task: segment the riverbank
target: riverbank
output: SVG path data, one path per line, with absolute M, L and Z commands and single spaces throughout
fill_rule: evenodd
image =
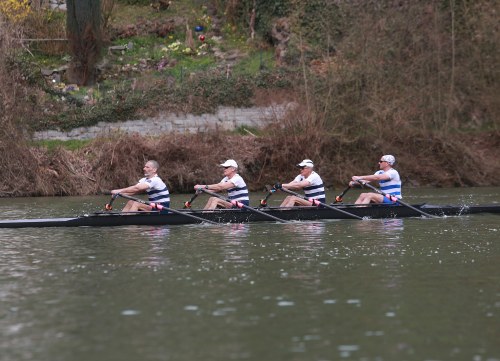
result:
M 274 126 L 262 130 L 261 136 L 232 134 L 221 131 L 191 134 L 172 133 L 156 137 L 146 137 L 135 134 L 115 134 L 111 137 L 95 139 L 80 149 L 70 150 L 63 147 L 52 149 L 33 146 L 23 153 L 16 152 L 15 145 L 5 149 L 6 155 L 10 152 L 23 167 L 2 167 L 9 170 L 3 173 L 4 180 L 0 192 L 1 197 L 38 196 L 59 196 L 99 194 L 107 190 L 134 184 L 140 178 L 144 162 L 148 159 L 156 159 L 162 165 L 159 173 L 173 193 L 191 193 L 195 184 L 219 182 L 222 177 L 218 164 L 228 158 L 235 158 L 240 166 L 240 171 L 251 191 L 260 191 L 268 184 L 292 180 L 297 174 L 295 164 L 304 158 L 312 158 L 318 171 L 329 190 L 345 187 L 352 175 L 369 174 L 377 170 L 377 161 L 382 154 L 394 154 L 397 160 L 396 167 L 401 174 L 405 187 L 445 187 L 500 186 L 500 166 L 498 158 L 500 147 L 500 134 L 496 132 L 473 134 L 449 135 L 445 138 L 418 136 L 394 139 L 389 146 L 378 139 L 363 138 L 350 142 L 343 138 L 319 132 L 315 135 L 291 132 L 289 127 Z

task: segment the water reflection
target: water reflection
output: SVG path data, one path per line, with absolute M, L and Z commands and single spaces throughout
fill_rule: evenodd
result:
M 249 238 L 251 225 L 249 224 L 236 224 L 230 223 L 225 225 L 208 227 L 203 231 L 202 239 L 216 241 L 216 244 L 224 255 L 224 262 L 228 263 L 248 263 L 249 259 L 249 249 L 246 240 L 248 236 Z
M 321 239 L 321 237 L 325 231 L 325 222 L 318 222 L 309 221 L 305 222 L 296 222 L 285 224 L 282 229 L 286 232 L 294 233 L 294 234 L 302 236 L 308 240 Z
M 498 214 L 428 220 L 417 218 L 355 221 L 293 222 L 289 224 L 266 222 L 243 225 L 204 225 L 59 229 L 0 229 L 0 359 L 21 361 L 119 359 L 123 361 L 169 359 L 180 361 L 196 360 L 204 355 L 216 360 L 371 360 L 430 359 L 497 360 L 499 355 L 498 332 L 499 317 L 498 286 L 500 279 L 498 260 L 500 251 Z M 76 206 L 40 204 L 27 216 L 46 217 L 48 208 L 58 208 L 57 213 L 68 215 Z M 9 200 L 8 208 L 23 208 L 20 200 Z
M 142 234 L 148 237 L 149 238 L 163 240 L 167 239 L 170 235 L 171 231 L 169 226 L 163 226 L 161 227 L 155 227 L 147 228 Z
M 404 230 L 404 219 L 396 218 L 390 218 L 386 219 L 376 219 L 368 220 L 366 219 L 355 223 L 355 230 L 359 232 L 377 235 L 386 235 L 390 238 L 387 239 L 397 239 L 401 234 Z
M 249 224 L 232 223 L 228 223 L 217 227 L 215 226 L 209 227 L 205 230 L 207 234 L 214 235 L 223 239 L 230 242 L 237 242 L 249 236 L 249 232 L 250 226 Z
M 383 257 L 383 262 L 379 261 L 371 263 L 371 267 L 373 270 L 373 274 L 378 281 L 373 281 L 379 283 L 380 289 L 394 289 L 398 289 L 402 287 L 404 283 L 404 270 L 401 266 L 402 262 L 402 258 L 405 254 L 406 250 L 402 241 L 404 238 L 404 232 L 405 228 L 403 219 L 392 218 L 390 219 L 383 219 L 365 220 L 355 223 L 354 228 L 359 237 L 363 237 L 364 241 L 361 246 L 364 250 L 365 254 L 374 257 Z

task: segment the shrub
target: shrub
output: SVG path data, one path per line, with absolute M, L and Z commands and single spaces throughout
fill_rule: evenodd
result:
M 2 0 L 0 3 L 0 11 L 8 20 L 12 22 L 17 23 L 24 21 L 28 16 L 31 13 L 30 2 L 29 0 Z

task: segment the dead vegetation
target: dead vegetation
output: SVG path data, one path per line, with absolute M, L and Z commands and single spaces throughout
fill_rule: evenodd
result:
M 293 165 L 305 158 L 312 158 L 329 189 L 343 187 L 353 174 L 369 173 L 377 169 L 376 161 L 381 154 L 391 153 L 396 155 L 405 186 L 431 186 L 435 187 L 497 185 L 500 177 L 500 167 L 495 155 L 490 150 L 500 148 L 500 133 L 491 133 L 486 137 L 460 135 L 455 137 L 434 138 L 421 135 L 411 138 L 403 138 L 388 146 L 373 139 L 360 139 L 355 142 L 347 142 L 340 136 L 326 136 L 321 132 L 314 136 L 310 133 L 294 134 L 285 128 L 272 128 L 262 137 L 231 135 L 221 133 L 173 134 L 155 138 L 147 138 L 136 135 L 117 135 L 112 138 L 96 140 L 80 150 L 73 152 L 60 148 L 53 152 L 42 149 L 31 148 L 27 154 L 24 147 L 16 148 L 13 144 L 3 145 L 1 151 L 11 157 L 1 159 L 2 182 L 0 196 L 81 195 L 97 194 L 107 190 L 134 184 L 141 176 L 142 168 L 146 160 L 155 159 L 162 165 L 159 172 L 173 193 L 191 193 L 195 184 L 218 182 L 223 176 L 218 164 L 229 158 L 236 159 L 251 190 L 260 191 L 267 185 L 290 180 L 298 173 Z

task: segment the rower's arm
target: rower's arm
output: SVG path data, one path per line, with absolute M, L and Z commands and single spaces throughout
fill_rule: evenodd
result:
M 358 180 L 370 182 L 374 181 L 389 180 L 391 179 L 389 174 L 387 173 L 383 173 L 381 174 L 374 174 L 370 175 L 354 176 L 352 178 L 352 182 L 350 182 L 350 185 L 355 185 L 360 184 L 357 182 Z
M 230 181 L 226 182 L 223 182 L 214 184 L 204 185 L 195 185 L 195 190 L 197 190 L 201 188 L 216 192 L 218 192 L 232 188 L 234 188 L 235 184 Z
M 298 190 L 302 189 L 311 185 L 311 183 L 307 180 L 303 180 L 299 182 L 293 181 L 289 183 L 286 183 L 282 184 L 282 187 L 287 189 L 294 190 Z
M 127 195 L 131 195 L 139 193 L 143 193 L 149 189 L 149 185 L 146 183 L 138 183 L 138 184 L 124 188 L 114 190 L 110 193 L 115 194 L 119 193 Z

